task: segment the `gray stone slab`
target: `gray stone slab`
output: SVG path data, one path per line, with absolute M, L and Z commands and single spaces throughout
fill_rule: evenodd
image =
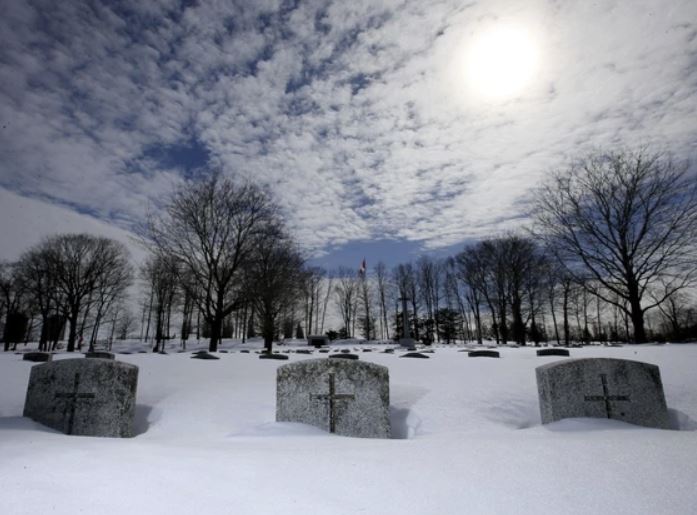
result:
M 277 377 L 276 420 L 306 423 L 340 435 L 370 438 L 390 438 L 389 397 L 389 373 L 386 367 L 366 362 L 341 359 L 311 359 L 278 367 Z
M 33 366 L 31 370 L 24 409 L 25 416 L 54 429 L 73 435 L 115 437 L 133 437 L 133 424 L 135 413 L 138 366 L 108 359 L 78 359 L 60 360 Z
M 347 353 L 342 353 L 338 354 L 333 354 L 327 357 L 330 358 L 339 359 L 358 360 L 359 356 L 355 354 Z
M 289 356 L 282 354 L 274 353 L 268 354 L 270 353 L 263 353 L 259 355 L 259 359 L 283 360 L 288 360 Z
M 498 351 L 488 350 L 473 350 L 468 353 L 469 358 L 470 357 L 482 357 L 499 358 L 500 356 L 499 352 Z
M 311 335 L 307 337 L 308 345 L 319 347 L 329 345 L 330 341 L 328 337 L 324 335 Z
M 611 418 L 642 426 L 666 429 L 671 429 L 659 368 L 654 365 L 636 361 L 606 358 L 589 358 L 564 360 L 537 367 L 536 373 L 541 416 L 543 424 L 567 418 L 580 417 Z
M 46 362 L 51 361 L 52 357 L 52 353 L 44 352 L 38 351 L 40 352 L 28 352 L 23 354 L 23 360 L 33 362 Z
M 543 348 L 545 349 L 540 349 L 536 351 L 536 356 L 569 356 L 570 354 L 569 349 L 559 348 Z
M 113 353 L 105 351 L 91 351 L 93 352 L 89 352 L 85 353 L 85 358 L 89 358 L 114 359 L 115 359 L 115 355 Z
M 414 358 L 429 359 L 429 356 L 419 352 L 408 352 L 408 353 L 401 355 L 400 358 Z
M 219 357 L 209 353 L 205 351 L 198 351 L 200 352 L 193 353 L 191 357 L 192 359 L 209 360 L 217 360 L 221 359 Z

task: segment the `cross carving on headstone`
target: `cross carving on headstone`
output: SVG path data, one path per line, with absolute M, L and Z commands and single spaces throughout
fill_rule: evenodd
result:
M 331 372 L 328 379 L 329 385 L 329 394 L 310 394 L 311 400 L 325 400 L 329 402 L 330 433 L 335 433 L 336 425 L 336 401 L 341 400 L 355 400 L 355 396 L 352 394 L 337 394 L 335 391 L 335 375 Z
M 78 393 L 80 374 L 76 373 L 75 375 L 73 391 L 69 393 L 62 392 L 54 394 L 56 399 L 66 399 L 65 403 L 64 416 L 67 411 L 70 410 L 70 416 L 69 414 L 67 434 L 72 434 L 73 431 L 74 419 L 78 399 L 86 399 L 95 398 L 95 393 Z
M 611 418 L 611 401 L 630 401 L 629 396 L 621 395 L 609 395 L 608 387 L 607 382 L 607 374 L 600 374 L 603 390 L 603 395 L 585 395 L 585 401 L 604 401 L 607 417 L 607 418 Z

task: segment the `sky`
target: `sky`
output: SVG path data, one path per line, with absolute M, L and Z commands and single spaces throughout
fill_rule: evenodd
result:
M 694 162 L 697 155 L 697 5 L 694 0 L 516 1 L 512 0 L 468 1 L 182 1 L 165 0 L 106 2 L 3 0 L 0 40 L 0 259 L 12 259 L 43 235 L 59 231 L 94 231 L 127 240 L 149 212 L 157 212 L 174 188 L 212 168 L 238 180 L 251 180 L 268 185 L 287 215 L 289 225 L 315 265 L 357 267 L 364 256 L 370 267 L 380 260 L 392 265 L 428 253 L 444 256 L 465 244 L 526 225 L 532 192 L 546 174 L 592 152 L 604 149 L 645 147 Z M 483 53 L 478 50 L 503 35 L 508 44 Z

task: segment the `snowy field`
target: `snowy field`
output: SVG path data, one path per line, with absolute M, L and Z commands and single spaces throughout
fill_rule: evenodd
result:
M 534 367 L 564 358 L 536 357 L 534 348 L 501 348 L 501 359 L 471 358 L 453 348 L 436 348 L 430 359 L 405 359 L 378 352 L 385 346 L 373 345 L 374 352 L 360 352 L 360 358 L 389 367 L 393 440 L 369 440 L 335 436 L 302 424 L 275 423 L 275 370 L 282 364 L 324 355 L 289 354 L 290 361 L 260 360 L 255 353 L 239 353 L 240 348 L 259 348 L 260 343 L 225 342 L 219 361 L 190 359 L 190 352 L 159 355 L 137 352 L 138 344 L 115 344 L 118 359 L 139 366 L 137 434 L 132 440 L 66 436 L 21 417 L 31 365 L 13 353 L 0 353 L 0 514 L 300 514 L 568 514 L 697 514 L 697 344 L 573 348 L 571 357 L 615 357 L 658 364 L 676 430 L 653 430 L 610 420 L 574 419 L 541 426 Z

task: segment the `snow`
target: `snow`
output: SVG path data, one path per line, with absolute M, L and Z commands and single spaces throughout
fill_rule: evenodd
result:
M 371 345 L 377 351 L 359 357 L 389 367 L 393 431 L 398 438 L 390 440 L 355 439 L 332 435 L 302 424 L 275 423 L 275 369 L 283 364 L 319 356 L 291 354 L 289 361 L 259 360 L 257 354 L 236 352 L 242 348 L 260 348 L 260 343 L 225 342 L 219 361 L 190 359 L 190 353 L 117 355 L 118 359 L 140 366 L 137 419 L 138 435 L 130 440 L 66 436 L 21 417 L 30 364 L 14 353 L 0 354 L 0 514 L 118 514 L 309 514 L 382 514 L 542 513 L 693 514 L 697 505 L 697 344 L 572 348 L 572 357 L 614 357 L 656 363 L 661 370 L 668 405 L 678 431 L 655 430 L 602 419 L 574 419 L 541 426 L 533 368 L 560 357 L 536 357 L 534 348 L 503 348 L 500 359 L 472 358 L 454 348 L 437 348 L 428 361 L 378 353 L 385 346 Z M 116 343 L 114 350 L 138 348 L 138 342 Z

